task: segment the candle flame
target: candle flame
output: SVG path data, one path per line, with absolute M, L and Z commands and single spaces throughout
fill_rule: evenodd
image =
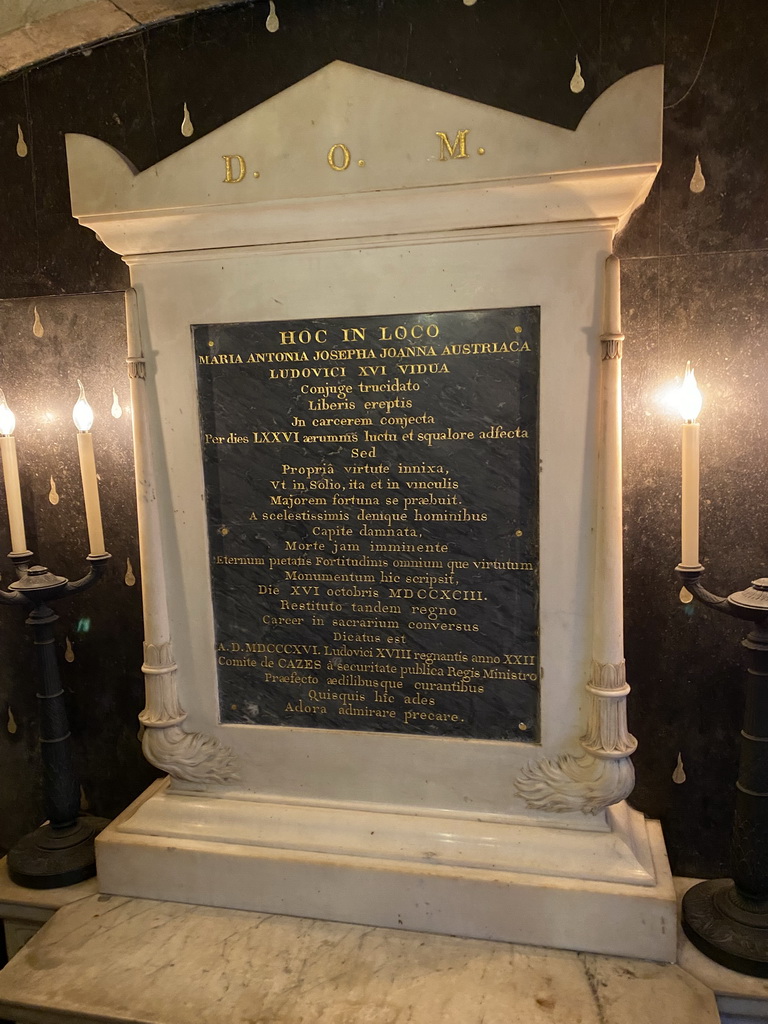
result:
M 675 405 L 686 423 L 695 423 L 702 406 L 702 395 L 697 385 L 694 372 L 689 361 L 687 365 L 682 385 L 677 390 Z
M 8 436 L 12 435 L 15 428 L 15 416 L 8 406 L 2 389 L 0 389 L 0 435 L 4 436 Z
M 85 396 L 84 388 L 82 382 L 79 380 L 77 381 L 80 391 L 79 397 L 73 409 L 73 420 L 78 431 L 83 432 L 88 432 L 92 428 L 94 417 L 93 411 Z

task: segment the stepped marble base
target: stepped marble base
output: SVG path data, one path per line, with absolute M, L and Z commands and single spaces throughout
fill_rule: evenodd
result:
M 620 803 L 591 831 L 570 827 L 396 813 L 168 793 L 167 781 L 158 782 L 104 831 L 96 844 L 100 888 L 104 893 L 503 941 L 669 961 L 676 957 L 676 899 L 659 826 Z

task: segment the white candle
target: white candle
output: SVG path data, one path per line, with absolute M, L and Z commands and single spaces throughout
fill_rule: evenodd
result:
M 678 405 L 684 420 L 682 429 L 681 548 L 681 563 L 683 567 L 694 568 L 699 566 L 699 425 L 696 421 L 703 401 L 692 370 L 688 362 L 683 384 L 678 392 Z
M 6 402 L 4 394 L 0 388 L 0 452 L 2 456 L 3 473 L 7 508 L 10 527 L 12 554 L 20 554 L 26 552 L 27 548 L 23 514 L 15 439 L 12 435 L 15 427 L 15 417 Z
M 681 564 L 686 567 L 695 568 L 699 563 L 699 424 L 695 422 L 685 422 L 682 428 L 682 489 L 681 512 Z
M 80 396 L 73 410 L 73 420 L 78 430 L 77 441 L 90 550 L 91 555 L 99 556 L 106 554 L 101 515 L 98 485 L 92 436 L 90 430 L 93 423 L 93 412 L 86 399 L 82 383 L 78 381 L 80 389 Z

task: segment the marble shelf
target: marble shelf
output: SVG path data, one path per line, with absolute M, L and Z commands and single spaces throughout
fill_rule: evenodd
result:
M 98 892 L 98 882 L 95 877 L 72 886 L 38 890 L 17 885 L 9 877 L 5 857 L 0 862 L 0 919 L 4 928 L 7 956 L 12 958 L 22 947 L 61 907 Z
M 0 973 L 0 1014 L 25 1024 L 132 1021 L 144 1024 L 246 1024 L 347 1024 L 364 1021 L 370 1024 L 577 1024 L 720 1024 L 714 993 L 677 966 L 486 941 L 107 895 L 92 895 L 63 907 Z

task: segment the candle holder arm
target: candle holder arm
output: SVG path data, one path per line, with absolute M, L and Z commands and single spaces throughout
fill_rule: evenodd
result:
M 0 590 L 0 604 L 15 605 L 27 605 L 28 601 L 23 594 L 14 591 Z
M 106 570 L 107 563 L 111 560 L 111 554 L 107 553 L 106 554 L 97 556 L 89 555 L 87 559 L 91 565 L 86 575 L 75 581 L 71 581 L 67 583 L 64 593 L 68 595 L 80 593 L 88 589 L 96 583 L 103 577 Z
M 678 578 L 683 585 L 698 602 L 714 610 L 738 619 L 754 621 L 755 617 L 754 611 L 747 608 L 740 608 L 729 601 L 728 597 L 722 597 L 712 593 L 702 586 L 699 581 L 704 572 L 703 568 L 691 569 L 684 569 L 679 567 L 675 570 Z

